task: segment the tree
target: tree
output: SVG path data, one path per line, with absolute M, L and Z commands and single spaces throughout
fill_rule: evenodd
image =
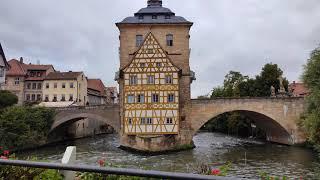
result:
M 225 92 L 223 87 L 217 87 L 212 90 L 211 98 L 217 98 L 226 97 Z
M 310 92 L 310 94 L 308 98 L 307 97 L 308 107 L 305 118 L 302 119 L 302 123 L 304 128 L 307 133 L 309 142 L 310 142 L 316 146 L 320 152 L 320 48 L 317 48 L 311 53 L 310 58 L 307 63 L 304 67 L 303 80 Z
M 226 96 L 229 97 L 239 97 L 240 95 L 239 84 L 248 79 L 248 76 L 244 76 L 239 72 L 234 71 L 230 71 L 225 77 L 224 82 L 224 91 Z
M 10 92 L 11 91 L 4 91 L 0 90 L 0 109 L 1 109 L 11 106 L 15 104 L 17 104 L 18 100 L 18 97 Z
M 261 72 L 260 75 L 256 76 L 256 82 L 255 86 L 256 90 L 256 96 L 261 97 L 268 97 L 271 95 L 271 91 L 270 90 L 271 86 L 276 87 L 274 88 L 278 91 L 280 88 L 280 83 L 278 78 L 281 76 L 283 76 L 283 71 L 279 68 L 277 64 L 268 63 L 263 67 Z M 284 80 L 283 84 L 284 84 L 286 90 L 288 90 L 288 86 L 289 82 L 288 82 L 285 77 Z

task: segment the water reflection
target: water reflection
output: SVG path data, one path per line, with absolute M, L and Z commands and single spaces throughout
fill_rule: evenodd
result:
M 320 165 L 319 161 L 315 153 L 308 149 L 272 144 L 251 140 L 232 137 L 216 133 L 199 133 L 194 138 L 196 148 L 192 150 L 155 156 L 145 156 L 130 153 L 117 148 L 119 145 L 119 139 L 117 135 L 110 135 L 100 136 L 96 138 L 84 139 L 78 140 L 73 142 L 69 142 L 52 147 L 43 148 L 36 151 L 26 152 L 21 156 L 24 156 L 32 154 L 56 163 L 61 159 L 66 146 L 71 145 L 77 146 L 77 159 L 79 164 L 87 164 L 96 165 L 98 160 L 102 158 L 111 163 L 125 167 L 170 171 L 185 172 L 193 172 L 202 164 L 222 164 L 228 161 L 232 162 L 232 169 L 229 175 L 233 177 L 259 178 L 259 172 L 262 171 L 275 175 L 286 175 L 292 178 L 297 178 L 302 175 L 306 178 L 312 178 Z

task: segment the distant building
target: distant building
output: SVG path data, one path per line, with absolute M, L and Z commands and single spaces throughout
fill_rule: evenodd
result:
M 5 83 L 6 71 L 7 69 L 8 71 L 9 65 L 7 62 L 6 57 L 2 48 L 1 42 L 0 44 L 0 90 L 2 89 L 2 85 Z
M 2 89 L 8 90 L 18 96 L 18 104 L 22 104 L 25 102 L 34 102 L 41 101 L 42 97 L 42 86 L 44 78 L 48 73 L 55 71 L 52 65 L 24 64 L 23 59 L 24 58 L 20 58 L 20 60 L 13 59 L 8 62 L 10 67 L 6 75 L 6 82 Z
M 105 102 L 106 100 L 106 104 L 118 104 L 119 102 L 119 95 L 116 87 L 105 87 L 106 98 Z
M 86 105 L 88 101 L 87 90 L 87 79 L 84 74 L 83 72 L 75 72 L 69 71 L 71 72 L 52 72 L 47 75 L 44 80 L 43 93 L 43 101 L 46 102 L 75 102 L 73 103 L 80 106 L 84 106 Z
M 99 105 L 106 104 L 105 98 L 106 100 L 106 94 L 104 89 L 105 87 L 103 83 L 100 79 L 88 79 L 88 105 Z
M 306 87 L 303 83 L 298 83 L 294 81 L 293 82 L 293 83 L 289 85 L 289 88 L 293 97 L 304 97 L 308 95 L 309 93 L 308 89 Z
M 25 92 L 24 90 L 25 96 L 25 102 L 41 102 L 43 98 L 42 90 L 43 88 L 43 82 L 45 78 L 49 73 L 54 72 L 55 72 L 54 67 L 51 65 L 43 65 L 27 64 L 23 64 L 23 68 L 24 68 L 27 74 L 26 73 L 25 84 Z

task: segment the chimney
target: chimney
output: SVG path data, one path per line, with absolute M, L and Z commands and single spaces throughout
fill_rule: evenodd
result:
M 20 57 L 20 63 L 23 64 L 23 57 Z

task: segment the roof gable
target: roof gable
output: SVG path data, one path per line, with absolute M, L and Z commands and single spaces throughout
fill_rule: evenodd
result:
M 90 89 L 92 89 L 100 92 L 101 95 L 104 95 L 105 93 L 105 87 L 103 83 L 100 79 L 88 79 L 87 83 L 88 82 L 87 88 Z
M 129 72 L 133 73 L 142 72 L 177 72 L 181 70 L 178 67 L 174 65 L 164 50 L 151 32 L 147 35 L 147 36 L 137 52 L 135 54 L 132 60 L 128 65 L 128 66 L 123 69 L 123 71 L 129 73 Z
M 2 64 L 6 67 L 9 68 L 9 65 L 6 59 L 6 57 L 3 50 L 1 43 L 0 44 L 0 61 L 3 61 L 1 62 L 0 63 L 1 66 Z

